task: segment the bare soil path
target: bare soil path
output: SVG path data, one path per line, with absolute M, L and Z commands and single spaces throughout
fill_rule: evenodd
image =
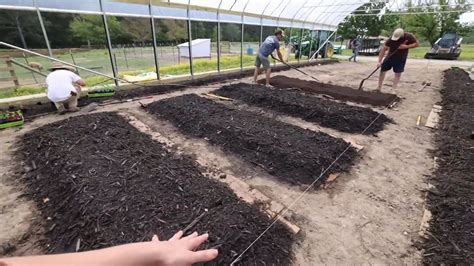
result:
M 414 264 L 420 262 L 420 254 L 412 244 L 418 240 L 418 233 L 424 205 L 425 175 L 432 173 L 433 159 L 428 152 L 432 147 L 432 130 L 416 126 L 417 116 L 427 117 L 434 103 L 439 102 L 439 92 L 444 66 L 409 63 L 399 89 L 395 92 L 389 87 L 394 76 L 390 73 L 383 91 L 396 94 L 404 99 L 395 108 L 386 110 L 370 107 L 394 120 L 375 136 L 354 135 L 329 129 L 295 118 L 275 115 L 275 119 L 313 130 L 319 130 L 337 137 L 350 137 L 363 146 L 358 163 L 351 168 L 350 172 L 341 175 L 330 188 L 309 193 L 293 207 L 291 220 L 301 227 L 301 236 L 294 248 L 296 265 L 333 264 Z M 185 137 L 166 121 L 157 120 L 142 111 L 136 102 L 99 107 L 95 112 L 118 111 L 130 112 L 176 143 L 176 148 L 189 155 L 202 152 L 209 155 L 209 165 L 242 179 L 271 198 L 288 205 L 301 194 L 301 187 L 284 184 L 268 177 L 266 173 L 236 157 L 230 156 L 218 148 L 212 146 L 204 140 Z M 0 243 L 16 243 L 31 223 L 26 217 L 31 217 L 35 211 L 31 204 L 11 192 L 21 190 L 17 184 L 11 182 L 11 151 L 16 147 L 13 143 L 16 137 L 39 126 L 66 118 L 56 115 L 49 115 L 31 122 L 21 129 L 8 129 L 0 132 L 0 166 L 3 174 L 0 181 L 1 190 L 10 192 L 2 195 L 1 206 Z M 304 71 L 309 72 L 325 82 L 357 88 L 361 79 L 375 67 L 370 63 L 355 64 L 346 62 L 338 64 L 306 67 Z M 170 93 L 143 100 L 144 104 L 182 94 L 210 92 L 216 88 L 201 88 Z M 288 76 L 307 79 L 296 71 L 291 70 L 278 73 Z M 368 90 L 376 87 L 376 77 L 364 83 Z M 429 81 L 433 84 L 421 91 L 423 81 Z M 23 210 L 26 216 L 11 214 L 15 210 Z M 235 82 L 250 82 L 252 78 L 242 78 Z M 31 254 L 33 250 L 26 250 L 18 253 Z M 8 196 L 12 199 L 4 201 Z

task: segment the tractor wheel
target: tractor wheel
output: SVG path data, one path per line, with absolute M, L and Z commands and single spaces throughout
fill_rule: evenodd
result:
M 300 59 L 300 57 L 299 50 L 296 50 L 295 53 L 295 59 Z
M 326 57 L 331 58 L 332 58 L 334 54 L 334 50 L 333 47 L 328 47 L 326 51 Z

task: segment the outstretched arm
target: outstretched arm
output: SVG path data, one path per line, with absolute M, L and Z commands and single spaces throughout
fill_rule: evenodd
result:
M 83 87 L 87 85 L 86 84 L 84 80 L 80 79 L 75 82 L 76 83 L 81 86 Z
M 281 62 L 284 62 L 283 57 L 280 50 L 278 48 L 277 53 L 277 54 Z
M 385 45 L 380 51 L 378 59 L 378 65 L 380 66 L 382 63 L 385 56 L 386 52 L 388 49 L 387 45 L 386 47 Z
M 417 39 L 415 38 L 414 37 L 414 42 L 410 44 L 406 44 L 408 41 L 405 43 L 400 45 L 398 49 L 410 49 L 419 47 L 419 43 Z
M 60 265 L 79 266 L 102 266 L 106 265 L 117 266 L 146 266 L 153 265 L 166 266 L 170 265 L 185 266 L 191 265 L 197 263 L 210 261 L 216 258 L 218 254 L 217 249 L 212 249 L 197 251 L 193 251 L 208 239 L 208 234 L 200 235 L 194 233 L 182 238 L 184 232 L 180 231 L 167 241 L 160 241 L 155 234 L 151 242 L 144 242 L 129 244 L 93 251 L 55 255 L 51 255 L 9 258 L 0 259 L 0 266 L 50 266 Z

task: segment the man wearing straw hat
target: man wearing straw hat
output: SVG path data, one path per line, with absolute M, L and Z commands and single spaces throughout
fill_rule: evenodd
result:
M 50 69 L 51 73 L 47 76 L 46 80 L 47 88 L 47 96 L 55 105 L 57 109 L 59 114 L 63 114 L 68 111 L 75 112 L 79 110 L 77 106 L 79 97 L 80 97 L 81 87 L 86 85 L 84 81 L 78 75 L 74 73 L 75 69 L 72 67 L 55 61 Z M 67 107 L 64 105 L 67 104 Z

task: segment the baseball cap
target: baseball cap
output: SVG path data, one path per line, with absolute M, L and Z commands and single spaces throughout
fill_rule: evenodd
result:
M 391 40 L 396 41 L 398 41 L 404 34 L 404 30 L 400 28 L 399 28 L 395 30 L 391 38 Z

